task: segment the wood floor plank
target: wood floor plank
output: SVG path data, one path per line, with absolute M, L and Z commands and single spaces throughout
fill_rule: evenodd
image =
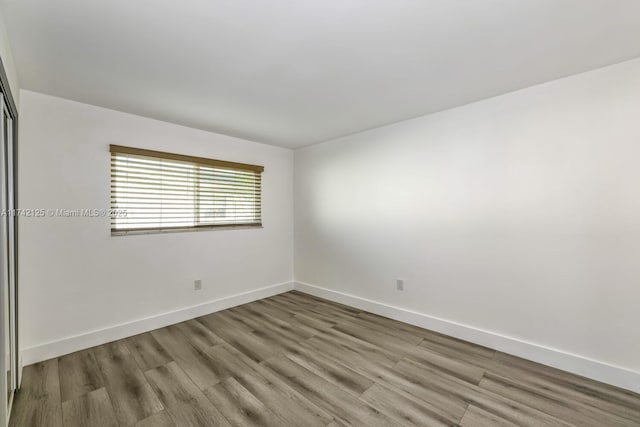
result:
M 315 324 L 312 325 L 313 321 L 300 321 L 300 318 L 295 315 L 284 319 L 278 318 L 278 321 L 273 322 L 272 326 L 277 328 L 293 336 L 296 336 L 303 340 L 310 338 L 316 335 L 326 328 L 321 325 Z M 266 319 L 273 319 L 273 317 L 269 314 Z
M 344 344 L 360 349 L 366 353 L 375 356 L 383 357 L 392 362 L 396 362 L 402 358 L 402 354 L 399 354 L 396 350 L 392 350 L 389 346 L 381 346 L 377 343 L 370 340 L 369 337 L 360 337 L 356 334 L 345 332 L 346 329 L 340 330 L 339 326 L 336 326 L 316 336 L 328 337 L 328 336 Z
M 241 322 L 237 322 L 234 318 L 230 316 L 229 310 L 225 310 L 199 317 L 195 320 L 208 327 L 211 331 L 219 336 L 224 340 L 226 335 L 232 334 L 236 331 L 241 330 L 247 332 L 252 332 L 254 328 Z
M 282 351 L 294 349 L 302 342 L 311 337 L 305 332 L 299 331 L 298 328 L 285 323 L 280 323 L 260 318 L 262 319 L 255 321 L 256 327 L 252 334 L 258 336 L 267 342 L 279 345 Z
M 477 385 L 483 377 L 485 370 L 473 364 L 457 360 L 435 352 L 433 352 L 424 347 L 415 346 L 415 347 L 408 349 L 404 352 L 404 358 L 440 370 L 445 373 L 471 383 Z
M 373 381 L 388 388 L 410 400 L 416 400 L 424 403 L 442 418 L 454 422 L 460 419 L 467 408 L 468 402 L 461 397 L 450 394 L 442 393 L 438 390 L 434 390 L 428 387 L 428 381 L 416 377 L 412 374 L 398 372 L 390 367 L 362 357 L 358 353 L 346 348 L 326 347 L 321 345 L 316 347 L 312 339 L 307 342 L 320 353 L 350 368 Z
M 227 343 L 233 346 L 248 356 L 254 361 L 259 362 L 267 359 L 283 351 L 282 347 L 278 346 L 264 340 L 248 331 L 244 328 L 234 329 L 235 322 L 222 317 L 209 315 L 196 319 L 201 323 L 223 339 Z
M 134 427 L 177 427 L 170 416 L 167 410 L 163 410 L 144 419 L 136 423 Z
M 377 347 L 366 342 L 353 337 L 338 333 L 331 329 L 315 336 L 308 340 L 307 343 L 312 344 L 317 347 L 321 348 L 325 351 L 332 348 L 343 350 L 350 352 L 357 353 L 358 357 L 366 359 L 382 365 L 391 367 L 395 365 L 401 356 L 395 354 L 389 355 L 389 351 L 382 351 Z
M 434 366 L 452 375 L 473 383 L 478 384 L 483 375 L 484 370 L 476 366 L 460 361 L 452 359 L 406 341 L 357 324 L 341 324 L 333 329 L 357 338 L 394 353 L 400 357 L 407 358 L 427 365 Z
M 440 354 L 447 358 L 475 366 L 483 370 L 490 370 L 495 368 L 496 362 L 493 358 L 493 353 L 486 353 L 483 351 L 476 351 L 475 345 L 465 342 L 455 343 L 437 339 L 431 340 L 426 338 L 417 346 L 434 353 Z M 484 347 L 479 348 L 484 349 Z
M 380 325 L 384 328 L 401 331 L 408 336 L 420 337 L 419 345 L 426 347 L 432 351 L 438 351 L 449 356 L 456 355 L 465 356 L 460 359 L 466 361 L 469 357 L 473 360 L 477 358 L 483 358 L 491 361 L 495 352 L 494 350 L 475 344 L 463 341 L 415 326 L 366 312 L 361 312 L 358 317 L 371 322 L 371 328 L 376 329 L 375 325 Z
M 357 315 L 352 313 L 346 313 L 340 310 L 337 310 L 333 308 L 329 308 L 328 306 L 315 306 L 305 312 L 306 314 L 327 319 L 332 319 L 337 325 L 346 324 L 350 324 Z
M 311 331 L 287 320 L 283 320 L 264 312 L 260 312 L 260 308 L 252 308 L 245 305 L 236 309 L 228 310 L 232 313 L 238 316 L 245 321 L 250 321 L 254 331 L 257 330 L 269 329 L 274 331 L 287 337 L 298 341 L 308 339 L 319 331 Z
M 487 372 L 517 381 L 556 399 L 566 401 L 575 401 L 601 411 L 633 421 L 640 426 L 640 401 L 634 406 L 629 405 L 610 400 L 603 395 L 591 391 L 590 389 L 576 386 L 570 382 L 563 381 L 559 378 L 552 378 L 537 374 L 529 370 L 519 369 L 513 366 L 498 363 Z
M 400 331 L 411 336 L 416 336 L 422 339 L 427 331 L 425 329 L 389 318 L 364 311 L 363 311 L 358 314 L 359 319 L 390 329 Z
M 377 384 L 375 384 L 364 392 L 360 398 L 382 412 L 402 425 L 413 426 L 457 426 L 456 420 L 449 419 L 437 408 L 426 404 L 418 399 L 413 399 Z
M 270 301 L 277 301 L 281 303 L 289 305 L 291 307 L 295 310 L 303 309 L 305 311 L 316 306 L 317 302 L 311 298 L 303 298 L 299 299 L 294 296 L 292 292 L 288 292 L 286 293 L 280 294 L 270 297 Z
M 168 364 L 145 372 L 145 376 L 161 400 L 164 406 L 171 416 L 177 426 L 183 427 L 198 426 L 215 426 L 220 425 L 227 426 L 231 425 L 226 419 L 205 396 L 198 387 L 174 361 Z
M 114 342 L 93 348 L 92 351 L 96 360 L 103 382 L 110 397 L 116 417 L 121 424 L 128 425 L 133 424 L 163 409 L 162 405 L 143 375 L 124 342 Z
M 318 321 L 329 325 L 332 327 L 336 326 L 344 322 L 344 319 L 334 317 L 331 313 L 325 312 L 318 310 L 315 306 L 306 310 L 302 313 L 297 314 L 296 316 L 304 316 L 312 318 Z
M 470 405 L 463 417 L 460 423 L 460 427 L 517 427 L 517 425 L 499 417 L 499 416 L 486 411 L 474 405 Z
M 417 346 L 397 337 L 389 335 L 373 329 L 369 327 L 363 326 L 353 322 L 336 325 L 333 329 L 342 333 L 362 340 L 374 345 L 388 350 L 392 353 L 403 353 L 408 350 L 416 347 Z
M 220 316 L 220 313 L 216 313 L 216 316 L 212 316 L 213 318 L 218 319 L 223 319 L 225 322 L 219 325 L 223 325 L 225 324 L 230 325 L 226 329 L 227 331 L 232 329 L 232 325 L 241 325 L 242 329 L 248 332 L 253 332 L 257 328 L 261 327 L 260 325 L 256 326 L 257 319 L 253 318 L 253 316 L 248 316 L 241 314 L 240 310 L 242 306 L 226 310 L 225 309 L 224 316 Z
M 457 398 L 481 408 L 502 418 L 518 425 L 531 427 L 550 426 L 565 427 L 573 424 L 552 416 L 539 410 L 509 399 L 509 397 L 497 394 L 451 376 L 445 375 L 437 371 L 411 361 L 401 360 L 394 369 L 398 372 L 420 381 L 423 386 L 437 393 Z
M 423 341 L 424 337 L 413 332 L 407 332 L 401 328 L 395 327 L 394 323 L 377 322 L 363 316 L 360 312 L 357 317 L 355 317 L 351 320 L 351 324 L 357 325 L 368 329 L 378 331 L 378 332 L 390 337 L 402 340 L 410 344 L 417 345 Z
M 374 381 L 339 363 L 313 350 L 313 348 L 300 345 L 295 351 L 285 353 L 286 357 L 331 383 L 352 394 L 358 398 L 362 393 L 373 385 Z
M 332 416 L 328 413 L 315 405 L 304 396 L 291 387 L 282 379 L 269 370 L 254 361 L 230 345 L 213 347 L 210 352 L 215 359 L 227 369 L 233 373 L 233 377 L 277 415 L 292 425 L 324 426 L 332 421 Z
M 209 388 L 204 392 L 207 397 L 214 405 L 227 419 L 233 426 L 286 426 L 289 424 L 272 412 L 261 402 L 254 396 L 241 384 L 234 378 L 229 378 L 221 383 Z
M 317 317 L 310 316 L 306 313 L 299 313 L 292 317 L 292 321 L 297 323 L 303 326 L 311 329 L 315 331 L 314 335 L 316 335 L 320 332 L 330 329 L 339 323 L 328 320 L 315 318 Z
M 173 360 L 164 348 L 156 340 L 151 333 L 145 333 L 125 339 L 125 342 L 131 353 L 142 371 L 145 371 L 168 363 Z
M 269 309 L 269 313 L 273 315 L 277 316 L 283 320 L 289 319 L 299 313 L 304 312 L 304 308 L 300 305 L 291 304 L 275 299 L 275 297 L 272 297 L 260 300 L 261 305 Z
M 104 384 L 97 368 L 97 364 L 92 352 L 88 350 L 78 351 L 58 358 L 58 366 L 60 381 L 61 398 L 63 402 L 80 396 L 103 387 Z
M 636 414 L 640 407 L 640 395 L 636 393 L 605 384 L 586 378 L 533 362 L 500 352 L 496 352 L 495 359 L 499 364 L 516 368 L 520 372 L 535 375 L 555 383 L 580 392 L 586 394 L 596 396 L 603 400 L 621 407 L 626 407 Z
M 285 307 L 276 305 L 268 298 L 247 305 L 255 306 L 255 307 L 272 316 L 280 319 L 286 321 L 295 315 L 297 311 L 290 310 Z
M 445 335 L 430 331 L 426 331 L 423 335 L 425 342 L 422 343 L 427 346 L 428 342 L 435 343 L 448 348 L 458 350 L 471 355 L 479 357 L 492 358 L 495 353 L 495 350 L 469 342 L 456 339 Z
M 229 373 L 220 366 L 209 356 L 207 352 L 194 347 L 191 343 L 182 333 L 178 327 L 170 326 L 159 330 L 152 331 L 153 336 L 166 351 L 181 367 L 200 389 L 204 389 L 216 384 L 229 376 Z
M 334 310 L 338 310 L 346 314 L 356 316 L 363 311 L 360 309 L 343 304 L 327 300 L 322 298 L 307 294 L 294 290 L 281 295 L 286 298 L 290 298 L 299 303 L 304 303 L 310 301 L 317 305 L 327 309 Z
M 511 399 L 576 425 L 597 427 L 605 424 L 622 427 L 637 427 L 638 423 L 601 410 L 569 399 L 560 398 L 550 395 L 543 390 L 536 389 L 516 380 L 509 379 L 492 374 L 487 374 L 480 383 L 480 387 L 500 395 L 507 396 Z
M 253 309 L 246 308 L 246 306 L 243 306 L 228 310 L 230 318 L 234 321 L 242 323 L 251 328 L 251 334 L 258 336 L 267 342 L 281 344 L 281 348 L 288 348 L 313 335 L 308 333 L 302 329 L 292 324 L 264 313 L 260 313 Z
M 62 413 L 57 359 L 52 359 L 23 368 L 22 386 L 15 396 L 10 423 L 10 427 L 62 427 Z
M 227 420 L 212 417 L 211 413 L 200 405 L 194 402 L 190 402 L 188 403 L 179 403 L 170 409 L 171 416 L 178 427 L 202 427 L 225 426 L 232 426 Z
M 349 425 L 376 426 L 390 426 L 398 424 L 365 402 L 358 399 L 329 382 L 309 371 L 285 357 L 277 357 L 263 363 L 270 369 L 276 373 L 295 389 L 302 393 L 317 405 L 332 413 L 340 421 Z
M 195 347 L 200 350 L 204 351 L 213 346 L 224 343 L 223 339 L 219 337 L 199 322 L 192 320 L 188 321 L 179 323 L 174 326 L 191 342 L 191 344 Z
M 264 300 L 264 301 L 270 305 L 275 305 L 278 309 L 282 310 L 287 313 L 300 314 L 305 312 L 309 309 L 315 306 L 312 301 L 305 302 L 293 302 L 289 300 L 283 298 L 283 293 L 269 298 Z
M 388 331 L 382 332 L 378 329 L 374 328 L 375 323 L 367 325 L 357 323 L 355 324 L 343 324 L 335 327 L 334 329 L 359 338 L 394 352 L 401 356 L 426 365 L 435 366 L 444 371 L 474 384 L 478 384 L 485 370 L 480 363 L 471 363 L 468 359 L 462 360 L 434 351 L 425 346 L 421 345 L 415 345 L 415 340 L 402 339 L 398 337 L 394 337 L 389 335 L 393 331 Z M 422 333 L 418 338 L 420 339 L 419 344 L 425 340 L 422 337 L 429 334 Z M 391 324 L 395 320 L 381 323 Z M 494 363 L 491 359 L 487 359 L 487 363 Z
M 118 427 L 119 424 L 117 420 L 108 394 L 106 388 L 101 388 L 68 400 L 62 403 L 63 419 L 65 427 L 93 427 L 97 426 L 106 427 Z
M 292 339 L 274 331 L 269 329 L 260 329 L 262 330 L 257 330 L 251 333 L 255 336 L 266 342 L 269 342 L 273 348 L 273 353 L 268 357 L 264 357 L 263 360 L 273 357 L 274 354 L 281 354 L 290 351 L 295 351 L 299 345 L 298 341 Z M 258 362 L 259 360 L 255 360 Z

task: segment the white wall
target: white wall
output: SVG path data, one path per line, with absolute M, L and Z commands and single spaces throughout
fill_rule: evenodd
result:
M 94 331 L 272 285 L 292 281 L 293 229 L 292 183 L 293 153 L 288 150 L 179 126 L 22 90 L 19 159 L 20 208 L 109 208 L 110 192 L 110 164 L 109 143 L 263 165 L 263 228 L 123 236 L 110 236 L 110 218 L 19 218 L 20 321 L 21 349 L 27 349 L 25 364 L 60 351 L 54 342 L 78 335 L 88 334 L 95 339 L 115 334 L 91 335 Z M 193 279 L 202 279 L 203 291 L 193 291 Z M 52 351 L 42 348 L 34 354 L 28 350 L 46 345 L 53 341 Z M 76 346 L 95 342 L 79 340 Z
M 19 100 L 19 89 L 17 72 L 15 66 L 12 51 L 10 46 L 5 24 L 3 11 L 0 8 L 0 57 L 4 66 L 15 103 L 18 104 Z
M 640 158 L 640 59 L 544 84 L 488 100 L 295 151 L 295 281 L 405 309 L 589 359 L 640 373 Z M 394 290 L 397 276 L 406 279 L 405 292 Z

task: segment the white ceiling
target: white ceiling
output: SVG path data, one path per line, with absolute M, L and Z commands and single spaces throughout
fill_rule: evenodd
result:
M 640 56 L 640 0 L 153 0 L 1 0 L 22 88 L 172 122 L 286 147 L 298 147 L 456 106 L 539 83 Z

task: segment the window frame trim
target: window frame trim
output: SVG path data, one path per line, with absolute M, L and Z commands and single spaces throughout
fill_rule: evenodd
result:
M 114 154 L 128 154 L 156 158 L 166 160 L 172 160 L 191 163 L 197 167 L 203 165 L 233 170 L 247 171 L 254 172 L 260 182 L 260 190 L 259 194 L 256 198 L 256 203 L 262 205 L 262 177 L 261 175 L 264 171 L 264 166 L 199 157 L 139 148 L 110 144 L 109 149 L 111 156 Z M 264 228 L 262 222 L 262 208 L 260 205 L 260 222 L 249 222 L 233 224 L 197 224 L 189 226 L 148 227 L 128 228 L 116 228 L 110 227 L 112 236 L 117 236 L 147 234 L 162 234 L 169 233 L 214 230 L 249 229 Z M 199 222 L 199 212 L 194 217 L 194 222 Z M 112 175 L 112 171 L 110 174 L 110 185 L 113 186 Z M 199 203 L 193 203 L 197 212 Z M 198 179 L 198 188 L 195 198 L 199 190 L 200 184 Z
M 110 153 L 128 154 L 151 157 L 161 158 L 161 159 L 182 161 L 230 169 L 251 171 L 259 173 L 264 172 L 264 167 L 256 165 L 206 158 L 179 154 L 131 147 L 110 144 Z

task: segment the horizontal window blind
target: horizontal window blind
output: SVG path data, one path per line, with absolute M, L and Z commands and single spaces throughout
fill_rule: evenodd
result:
M 111 234 L 126 234 L 136 232 L 154 232 L 204 229 L 220 227 L 232 227 L 261 226 L 261 174 L 264 167 L 239 163 L 111 145 Z

